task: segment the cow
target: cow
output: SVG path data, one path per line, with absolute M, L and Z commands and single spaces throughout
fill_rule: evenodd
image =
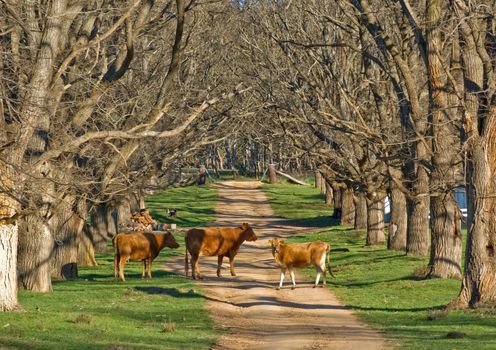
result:
M 234 268 L 234 259 L 241 245 L 245 241 L 254 241 L 258 238 L 255 233 L 248 223 L 243 223 L 241 227 L 214 227 L 198 229 L 191 229 L 186 232 L 185 239 L 185 275 L 188 276 L 188 251 L 191 256 L 191 261 L 192 275 L 193 279 L 202 279 L 199 268 L 198 260 L 200 255 L 209 256 L 218 256 L 218 261 L 217 276 L 221 278 L 221 266 L 224 257 L 229 257 L 230 263 L 230 271 L 232 276 L 236 276 Z
M 114 249 L 114 277 L 117 278 L 117 272 L 119 269 L 119 276 L 121 281 L 125 281 L 124 274 L 124 264 L 130 260 L 142 260 L 142 278 L 145 277 L 146 260 L 148 260 L 148 270 L 147 274 L 148 278 L 151 278 L 151 272 L 152 262 L 158 255 L 161 250 L 165 247 L 174 248 L 178 248 L 179 245 L 171 233 L 169 232 L 161 234 L 148 232 L 133 232 L 129 233 L 119 233 L 113 237 L 112 242 Z
M 330 244 L 321 241 L 306 243 L 286 244 L 282 239 L 274 238 L 268 241 L 272 249 L 272 253 L 275 259 L 276 264 L 281 268 L 281 274 L 279 286 L 275 289 L 279 290 L 282 286 L 286 271 L 289 270 L 293 284 L 292 289 L 296 289 L 296 285 L 294 275 L 294 268 L 304 268 L 311 265 L 315 266 L 317 273 L 316 281 L 313 287 L 314 289 L 319 283 L 321 273 L 323 273 L 323 286 L 326 286 L 326 255 L 327 257 L 327 264 L 331 275 L 334 276 L 331 270 L 329 259 L 330 254 Z

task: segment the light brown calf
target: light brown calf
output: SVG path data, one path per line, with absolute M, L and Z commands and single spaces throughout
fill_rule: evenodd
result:
M 186 249 L 185 256 L 185 275 L 188 276 L 188 251 L 191 255 L 191 261 L 192 275 L 193 279 L 201 279 L 198 261 L 200 256 L 218 256 L 218 261 L 217 276 L 221 278 L 221 268 L 223 257 L 229 257 L 230 261 L 230 270 L 232 276 L 236 276 L 234 269 L 234 259 L 241 245 L 245 240 L 254 242 L 257 238 L 252 228 L 247 223 L 243 223 L 241 227 L 214 227 L 199 229 L 192 229 L 188 231 L 185 236 Z
M 120 233 L 114 236 L 112 240 L 114 248 L 114 277 L 117 278 L 117 271 L 119 271 L 120 280 L 125 281 L 124 274 L 124 264 L 130 260 L 142 260 L 142 277 L 145 277 L 146 260 L 148 260 L 148 271 L 147 276 L 151 279 L 151 270 L 152 262 L 158 255 L 161 250 L 165 247 L 174 248 L 178 248 L 179 246 L 172 234 L 168 232 L 163 234 L 157 234 L 149 232 L 133 232 L 129 233 Z
M 317 273 L 316 282 L 315 280 L 314 288 L 318 285 L 321 273 L 323 273 L 323 286 L 326 285 L 326 255 L 330 274 L 333 276 L 330 266 L 329 260 L 330 246 L 328 243 L 319 241 L 308 243 L 287 244 L 281 239 L 277 238 L 269 239 L 269 244 L 272 248 L 272 253 L 278 266 L 281 268 L 281 276 L 279 286 L 275 289 L 280 289 L 282 286 L 286 271 L 289 270 L 292 280 L 293 285 L 292 289 L 295 289 L 296 285 L 294 275 L 294 268 L 304 268 L 312 265 L 315 266 Z

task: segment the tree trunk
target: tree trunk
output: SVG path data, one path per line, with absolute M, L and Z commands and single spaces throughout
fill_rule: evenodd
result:
M 117 227 L 114 215 L 114 209 L 108 205 L 103 204 L 96 207 L 91 215 L 92 221 L 92 228 L 93 237 L 92 239 L 95 251 L 95 252 L 99 253 L 103 253 L 107 252 L 107 243 L 110 237 L 112 237 L 117 231 Z
M 343 188 L 337 183 L 332 181 L 331 185 L 333 189 L 334 199 L 334 203 L 333 208 L 334 208 L 332 217 L 337 219 L 341 219 L 342 213 L 342 204 Z
M 428 222 L 429 208 L 428 204 L 429 200 L 426 196 L 419 198 L 413 198 L 411 199 L 407 198 L 407 222 L 408 220 L 407 229 L 407 248 L 406 250 L 408 255 L 421 256 L 426 256 L 429 250 L 429 241 Z
M 12 169 L 0 160 L 0 182 L 4 191 L 0 191 L 0 311 L 10 311 L 18 308 L 18 301 L 17 294 L 18 284 L 17 265 L 18 243 L 18 222 L 15 217 L 18 206 L 16 202 L 6 192 L 13 187 L 13 182 Z
M 332 187 L 329 181 L 326 180 L 325 183 L 326 187 L 325 196 L 325 203 L 328 205 L 332 205 L 334 200 L 333 191 Z
M 496 132 L 496 117 L 493 116 L 487 131 L 486 137 L 482 137 L 473 147 L 468 174 L 469 183 L 467 191 L 469 205 L 468 216 L 468 229 L 465 265 L 465 272 L 459 297 L 455 302 L 456 306 L 469 307 L 480 307 L 486 305 L 493 305 L 496 301 L 496 224 L 494 218 L 496 214 L 496 198 L 492 195 L 496 190 L 495 178 L 496 172 L 496 146 L 494 142 L 494 136 Z
M 314 172 L 315 182 L 315 188 L 319 189 L 319 191 L 320 191 L 322 187 L 322 183 L 324 180 L 322 175 L 319 170 L 315 170 Z
M 17 289 L 17 255 L 18 233 L 18 227 L 17 223 L 10 224 L 6 222 L 0 222 L 0 311 L 11 311 L 18 308 Z
M 82 232 L 78 236 L 78 247 L 77 266 L 97 266 L 93 244 L 91 240 L 92 236 L 91 231 L 91 226 L 84 224 Z
M 353 226 L 355 222 L 355 208 L 353 198 L 354 197 L 352 189 L 347 189 L 343 191 L 341 208 L 342 212 L 341 217 L 341 225 L 346 226 Z
M 276 184 L 277 182 L 277 177 L 276 173 L 275 164 L 269 164 L 268 172 L 269 174 L 269 183 L 272 184 Z
M 453 192 L 456 181 L 455 177 L 459 140 L 455 130 L 452 125 L 453 121 L 457 119 L 457 109 L 448 104 L 448 91 L 453 90 L 448 84 L 447 74 L 440 55 L 443 44 L 441 35 L 444 0 L 427 0 L 427 24 L 426 36 L 428 63 L 428 73 L 431 96 L 430 111 L 432 118 L 433 151 L 432 158 L 431 187 L 435 193 L 430 200 L 431 216 L 431 241 L 430 270 L 428 275 L 432 277 L 453 278 L 461 278 L 461 260 L 462 246 L 460 217 Z
M 326 184 L 327 182 L 323 175 L 321 173 L 320 189 L 320 193 L 325 195 L 326 193 Z
M 51 275 L 51 260 L 54 246 L 53 237 L 48 224 L 43 219 L 30 214 L 20 220 L 19 231 L 18 262 L 18 275 L 20 287 L 29 290 L 39 292 L 52 292 Z
M 488 47 L 492 36 L 484 32 L 494 27 L 494 17 L 487 19 L 469 18 L 470 13 L 461 11 L 457 13 L 460 25 L 459 29 L 464 43 L 462 52 L 464 65 L 465 97 L 464 125 L 462 129 L 466 133 L 464 141 L 467 152 L 467 174 L 468 224 L 464 276 L 460 293 L 458 297 L 452 304 L 461 307 L 476 307 L 493 306 L 496 302 L 496 223 L 494 219 L 496 215 L 496 186 L 495 182 L 496 170 L 496 145 L 495 141 L 496 129 L 496 109 L 494 95 L 487 95 L 491 89 L 486 84 L 494 84 L 494 64 L 484 46 L 486 40 Z M 477 33 L 478 38 L 487 38 L 475 41 L 473 30 Z M 481 52 L 486 54 L 486 62 L 483 62 Z
M 381 244 L 385 242 L 384 224 L 384 195 L 380 195 L 375 193 L 373 195 L 367 196 L 367 232 L 366 245 L 374 245 Z
M 428 276 L 432 277 L 451 278 L 461 278 L 462 274 L 461 267 L 462 245 L 461 226 L 461 217 L 453 192 L 449 192 L 431 198 L 431 207 L 432 239 L 430 260 L 429 264 L 430 270 Z
M 59 279 L 70 279 L 78 277 L 77 263 L 78 253 L 78 237 L 81 233 L 83 227 L 84 221 L 78 214 L 73 211 L 71 200 L 66 203 L 62 203 L 59 207 L 55 209 L 55 214 L 52 219 L 54 222 L 54 229 L 55 243 L 52 261 L 52 278 Z
M 126 198 L 125 197 L 119 204 L 117 208 L 117 217 L 118 217 L 117 221 L 117 225 L 119 228 L 121 224 L 125 224 L 130 221 L 132 211 L 131 213 L 130 201 Z
M 406 200 L 405 194 L 393 184 L 391 191 L 391 201 L 390 205 L 391 211 L 391 217 L 389 226 L 388 249 L 402 251 L 406 251 L 407 235 L 407 225 L 408 219 L 407 215 Z
M 357 229 L 366 229 L 368 226 L 368 211 L 366 198 L 365 194 L 361 193 L 359 193 L 354 197 L 355 213 L 355 217 L 354 228 Z

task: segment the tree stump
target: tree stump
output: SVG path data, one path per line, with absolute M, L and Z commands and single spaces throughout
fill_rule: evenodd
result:
M 276 173 L 275 164 L 269 164 L 268 173 L 269 171 L 269 183 L 272 184 L 276 184 L 277 182 L 277 177 Z

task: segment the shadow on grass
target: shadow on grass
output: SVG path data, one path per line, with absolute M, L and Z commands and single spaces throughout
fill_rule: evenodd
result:
M 366 282 L 333 282 L 333 285 L 344 287 L 361 287 L 375 285 L 377 284 L 386 283 L 404 281 L 419 281 L 423 279 L 415 276 L 405 276 L 403 277 L 386 280 L 377 280 Z M 335 272 L 339 272 L 338 268 Z
M 427 307 L 409 308 L 404 308 L 382 307 L 366 307 L 354 305 L 348 305 L 346 306 L 353 310 L 366 311 L 378 311 L 395 313 L 398 312 L 419 312 L 426 311 L 441 310 L 443 309 L 447 306 L 443 304 L 441 305 L 431 306 Z
M 197 293 L 192 289 L 187 292 L 183 292 L 175 288 L 170 288 L 156 287 L 152 286 L 148 287 L 136 286 L 134 289 L 137 291 L 143 292 L 148 294 L 157 295 L 167 295 L 176 298 L 199 298 L 203 297 L 202 295 Z
M 283 220 L 282 219 L 280 223 L 285 225 L 298 227 L 315 228 L 321 228 L 335 226 L 339 226 L 339 219 L 334 218 L 330 216 L 316 216 L 318 217 L 303 218 L 297 219 Z

